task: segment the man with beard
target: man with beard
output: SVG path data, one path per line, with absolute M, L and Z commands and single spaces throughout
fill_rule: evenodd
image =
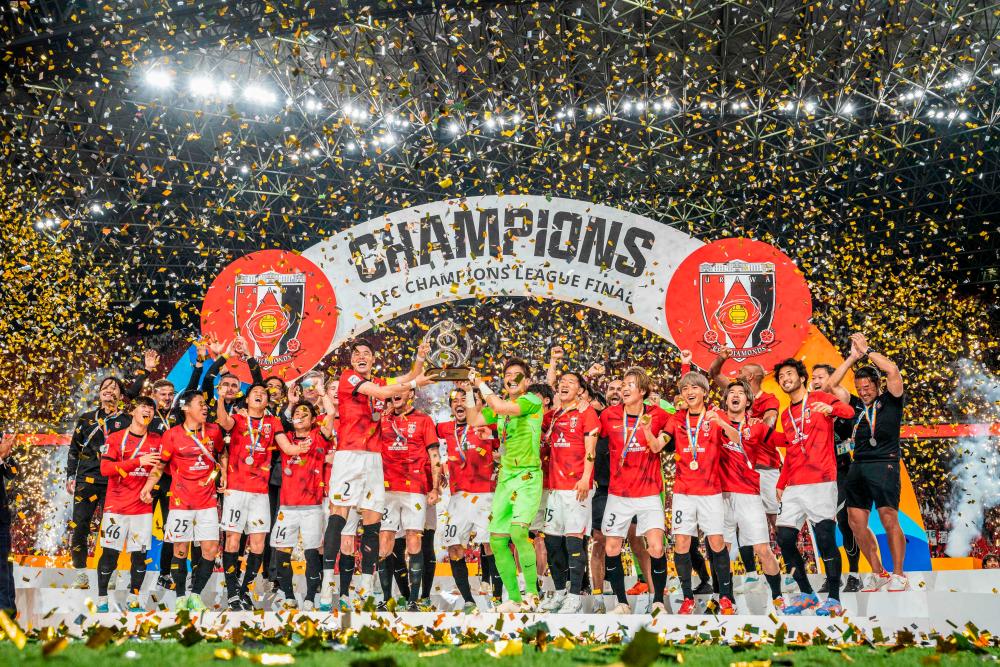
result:
M 854 574 L 859 571 L 860 550 L 849 522 L 846 500 L 846 483 L 852 460 L 854 443 L 852 439 L 853 421 L 836 418 L 834 425 L 837 472 L 838 504 L 837 521 L 848 563 L 848 574 L 846 583 L 842 588 L 843 592 L 858 592 L 861 588 L 860 578 Z M 864 404 L 840 385 L 832 386 L 831 379 L 836 370 L 832 365 L 820 364 L 813 367 L 811 378 L 811 387 L 813 391 L 821 391 L 833 394 L 840 400 L 849 405 L 857 412 Z M 825 581 L 818 592 L 829 593 Z
M 86 573 L 90 525 L 99 504 L 103 504 L 107 489 L 107 478 L 100 472 L 100 459 L 107 449 L 107 436 L 128 427 L 132 419 L 120 409 L 120 404 L 123 394 L 122 382 L 116 377 L 106 377 L 100 381 L 98 390 L 99 408 L 80 415 L 71 440 L 67 463 L 67 491 L 73 495 L 71 549 L 73 567 L 79 571 L 73 581 L 72 586 L 79 589 L 89 589 L 89 580 Z
M 831 394 L 808 391 L 806 367 L 801 361 L 790 358 L 775 365 L 774 373 L 779 385 L 792 402 L 780 416 L 786 447 L 786 456 L 777 487 L 777 495 L 780 505 L 777 539 L 783 557 L 801 592 L 784 609 L 785 613 L 795 615 L 814 609 L 817 615 L 842 615 L 843 610 L 839 602 L 841 557 L 834 535 L 837 510 L 836 457 L 834 445 L 833 418 L 853 418 L 854 410 Z M 804 561 L 797 545 L 798 535 L 805 521 L 812 523 L 817 549 L 825 566 L 829 596 L 821 605 L 808 580 Z
M 468 614 L 477 610 L 471 590 L 465 557 L 466 547 L 471 543 L 482 545 L 484 553 L 481 562 L 481 579 L 486 581 L 494 568 L 492 551 L 489 544 L 489 520 L 495 482 L 493 475 L 493 462 L 497 442 L 488 427 L 473 428 L 468 425 L 465 403 L 468 390 L 460 388 L 451 392 L 450 403 L 453 421 L 437 424 L 437 436 L 446 443 L 447 451 L 448 479 L 451 493 L 447 509 L 442 544 L 447 548 L 453 577 L 464 601 L 463 611 Z M 499 590 L 494 595 L 499 598 Z

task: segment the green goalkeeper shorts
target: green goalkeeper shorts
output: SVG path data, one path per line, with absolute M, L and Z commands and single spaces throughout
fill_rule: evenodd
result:
M 512 524 L 517 523 L 529 526 L 536 515 L 541 502 L 543 486 L 543 476 L 540 467 L 520 467 L 500 470 L 495 491 L 493 495 L 492 510 L 489 528 L 491 533 L 508 535 Z

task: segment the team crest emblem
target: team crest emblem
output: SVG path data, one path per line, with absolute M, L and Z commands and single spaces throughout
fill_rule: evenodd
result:
M 733 350 L 733 358 L 743 360 L 764 352 L 775 340 L 775 332 L 772 327 L 775 299 L 775 265 L 770 262 L 747 262 L 738 259 L 726 262 L 705 262 L 700 265 L 699 279 L 701 312 L 705 327 L 703 341 L 715 351 L 727 346 Z
M 571 417 L 570 422 L 570 428 L 571 430 L 575 430 L 577 426 L 578 422 L 578 417 L 575 415 Z
M 285 360 L 300 349 L 298 334 L 302 321 L 306 282 L 305 273 L 282 273 L 270 271 L 261 274 L 241 274 L 236 277 L 236 298 L 234 302 L 234 315 L 236 326 L 244 337 L 253 347 L 250 352 L 253 356 L 265 359 Z

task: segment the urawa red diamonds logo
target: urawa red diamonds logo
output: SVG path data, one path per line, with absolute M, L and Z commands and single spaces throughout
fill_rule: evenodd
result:
M 706 369 L 722 348 L 729 348 L 734 353 L 727 369 L 750 362 L 757 363 L 767 368 L 779 360 L 796 354 L 807 336 L 812 311 L 810 294 L 804 277 L 792 261 L 779 250 L 766 243 L 733 237 L 713 242 L 695 251 L 680 264 L 668 287 L 666 301 L 666 318 L 672 337 L 681 349 L 691 349 L 696 365 Z
M 233 262 L 222 271 L 208 291 L 202 308 L 202 330 L 205 335 L 213 334 L 223 341 L 229 341 L 239 334 L 247 342 L 247 353 L 258 361 L 265 375 L 277 375 L 286 381 L 295 379 L 315 366 L 325 355 L 336 331 L 337 319 L 336 297 L 330 281 L 315 264 L 299 255 L 281 250 L 265 250 L 252 253 Z M 252 380 L 245 360 L 235 356 L 227 362 L 227 367 L 243 381 Z

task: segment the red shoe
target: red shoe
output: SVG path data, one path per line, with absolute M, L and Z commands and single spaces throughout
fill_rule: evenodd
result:
M 722 615 L 733 615 L 737 612 L 731 600 L 727 597 L 720 597 L 718 605 Z
M 685 598 L 680 608 L 677 613 L 681 615 L 689 615 L 693 614 L 694 609 L 695 605 L 695 600 L 692 598 Z
M 640 595 L 648 592 L 648 585 L 644 582 L 638 581 L 631 588 L 626 591 L 627 595 Z

